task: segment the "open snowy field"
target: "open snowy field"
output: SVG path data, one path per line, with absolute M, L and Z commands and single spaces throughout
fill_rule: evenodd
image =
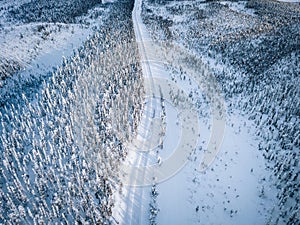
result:
M 166 57 L 170 67 L 177 68 L 186 78 L 196 80 L 191 67 L 184 68 L 185 60 L 192 60 L 200 66 L 207 65 L 221 91 L 226 107 L 226 128 L 223 133 L 223 141 L 214 163 L 202 174 L 191 169 L 180 179 L 180 173 L 167 181 L 157 185 L 158 193 L 162 188 L 162 193 L 157 197 L 158 207 L 160 201 L 162 209 L 157 218 L 158 224 L 167 224 L 171 221 L 175 224 L 184 224 L 184 220 L 191 224 L 239 224 L 240 220 L 244 224 L 297 224 L 299 220 L 299 113 L 299 48 L 299 4 L 281 3 L 273 1 L 186 1 L 172 2 L 144 1 L 141 16 L 154 42 L 163 47 L 165 52 L 173 52 L 171 58 Z M 191 188 L 191 182 L 196 180 L 199 188 Z M 171 202 L 166 204 L 165 194 L 170 196 Z M 178 189 L 173 196 L 170 190 L 175 188 L 177 183 Z M 172 212 L 176 215 L 173 221 L 167 212 Z M 176 54 L 182 57 L 182 61 L 175 60 Z M 225 167 L 218 166 L 218 158 Z M 189 196 L 186 192 L 188 188 L 193 193 Z M 207 144 L 199 147 L 205 151 Z M 291 127 L 283 130 L 280 126 Z M 198 72 L 199 77 L 206 73 Z M 206 133 L 202 127 L 200 133 Z M 232 171 L 229 167 L 235 167 Z
M 300 111 L 300 8 L 299 1 L 255 0 L 206 0 L 184 1 L 152 0 L 109 0 L 65 1 L 21 0 L 17 2 L 2 0 L 0 6 L 0 224 L 64 224 L 183 225 L 265 225 L 300 225 Z

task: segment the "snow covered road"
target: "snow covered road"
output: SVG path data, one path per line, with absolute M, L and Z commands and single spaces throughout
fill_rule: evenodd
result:
M 191 54 L 178 45 L 172 51 L 167 51 L 153 42 L 146 27 L 141 18 L 142 0 L 136 0 L 132 16 L 134 25 L 135 34 L 139 49 L 142 70 L 145 80 L 145 87 L 146 95 L 143 115 L 136 139 L 126 145 L 129 151 L 125 164 L 121 166 L 122 175 L 123 191 L 115 196 L 116 204 L 113 211 L 113 216 L 119 224 L 153 224 L 150 220 L 151 185 L 156 184 L 159 194 L 157 200 L 159 211 L 155 220 L 159 224 L 239 224 L 239 220 L 246 224 L 264 224 L 274 197 L 274 193 L 265 193 L 264 177 L 268 177 L 269 172 L 265 170 L 264 162 L 256 147 L 258 143 L 251 134 L 253 125 L 241 116 L 235 116 L 227 119 L 227 124 L 232 125 L 225 130 L 225 104 L 211 75 L 201 77 L 205 72 L 209 74 L 208 67 L 197 68 L 197 65 L 190 66 L 181 59 Z M 204 94 L 211 102 L 207 106 L 208 114 L 204 119 L 195 106 L 195 99 Z M 182 78 L 182 74 L 178 77 L 167 67 L 171 60 L 182 67 L 188 76 Z M 263 189 L 264 199 L 260 198 Z

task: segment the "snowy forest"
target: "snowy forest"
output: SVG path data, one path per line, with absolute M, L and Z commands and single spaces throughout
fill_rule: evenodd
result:
M 10 96 L 1 96 L 0 130 L 1 166 L 1 192 L 0 223 L 5 224 L 42 224 L 46 223 L 83 224 L 110 224 L 112 220 L 111 215 L 111 209 L 114 204 L 111 193 L 121 185 L 116 174 L 119 162 L 126 157 L 126 151 L 122 145 L 125 139 L 129 139 L 134 134 L 140 116 L 141 104 L 143 96 L 143 81 L 137 53 L 137 47 L 133 40 L 132 25 L 128 18 L 133 5 L 125 2 L 113 5 L 110 10 L 111 14 L 104 21 L 105 25 L 86 41 L 80 49 L 76 50 L 71 58 L 63 60 L 62 65 L 57 67 L 54 72 L 49 75 L 36 90 L 27 89 L 28 93 L 14 93 Z M 30 77 L 25 81 L 29 85 L 33 82 Z M 111 23 L 114 19 L 119 23 Z
M 152 0 L 66 0 L 22 0 L 18 1 L 0 0 L 0 224 L 152 224 L 179 224 L 222 225 L 237 224 L 296 225 L 300 224 L 300 59 L 300 1 L 252 0 L 206 0 L 184 1 Z M 192 150 L 187 158 L 180 159 L 183 166 L 161 181 L 154 176 L 150 185 L 131 186 L 124 184 L 125 177 L 138 180 L 135 173 L 140 170 L 145 177 L 150 167 L 163 168 L 165 162 L 174 155 L 183 138 Z M 218 112 L 224 123 L 214 157 L 203 172 L 198 168 L 208 151 L 209 138 L 214 127 L 213 110 Z M 122 173 L 122 165 L 130 165 L 133 170 Z M 159 137 L 159 145 L 151 142 L 156 133 Z M 195 146 L 186 136 L 197 137 Z M 188 125 L 194 134 L 184 134 Z M 181 112 L 178 105 L 187 107 Z M 186 118 L 196 122 L 191 125 Z M 207 87 L 204 92 L 201 85 Z

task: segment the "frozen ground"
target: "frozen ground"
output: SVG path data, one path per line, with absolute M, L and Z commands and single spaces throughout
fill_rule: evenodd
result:
M 233 124 L 252 122 L 249 128 L 241 127 L 233 143 L 243 153 L 254 150 L 261 159 L 261 163 L 258 167 L 264 168 L 265 173 L 261 179 L 266 183 L 262 184 L 257 176 L 256 187 L 262 188 L 268 186 L 269 197 L 264 199 L 261 194 L 257 194 L 258 203 L 264 210 L 258 209 L 256 216 L 265 215 L 257 221 L 246 220 L 247 215 L 243 213 L 243 209 L 253 216 L 255 212 L 249 212 L 256 206 L 245 205 L 242 199 L 239 203 L 240 211 L 232 209 L 230 217 L 239 217 L 240 221 L 256 224 L 297 224 L 299 220 L 299 149 L 299 117 L 298 113 L 299 99 L 299 88 L 294 84 L 299 83 L 299 29 L 300 13 L 298 4 L 290 3 L 281 3 L 274 1 L 182 1 L 171 2 L 165 1 L 158 2 L 147 0 L 143 4 L 141 16 L 154 42 L 161 46 L 171 57 L 168 62 L 172 72 L 177 70 L 187 77 L 194 78 L 191 67 L 198 62 L 199 67 L 207 65 L 219 85 L 227 107 L 226 114 Z M 225 218 L 215 205 L 209 205 L 210 213 L 200 215 L 202 201 L 195 209 L 200 219 L 207 216 L 203 223 L 219 224 L 217 217 Z M 243 137 L 245 130 L 249 130 L 247 136 L 251 141 L 248 147 L 238 141 Z M 229 129 L 225 129 L 225 136 L 231 136 Z M 184 67 L 185 60 L 191 62 L 188 67 Z M 220 153 L 224 147 L 227 153 L 225 138 Z M 233 181 L 234 185 L 243 186 L 243 184 Z M 218 191 L 213 191 L 211 196 L 217 196 Z M 227 221 L 227 223 L 235 225 L 236 221 Z M 242 115 L 238 119 L 233 115 Z M 223 207 L 224 213 L 229 207 Z M 292 94 L 287 96 L 287 89 Z M 181 55 L 183 62 L 178 61 Z M 204 73 L 198 73 L 200 78 Z M 236 148 L 229 145 L 230 149 Z M 215 198 L 217 203 L 220 198 Z M 161 216 L 165 216 L 166 210 Z M 227 123 L 226 128 L 231 125 Z
M 82 224 L 122 224 L 126 225 L 151 224 L 250 225 L 299 224 L 300 215 L 299 116 L 300 99 L 299 78 L 300 9 L 298 4 L 267 0 L 231 1 L 160 1 L 148 0 L 66 1 L 13 1 L 1 0 L 0 6 L 0 224 L 39 224 L 43 223 Z
M 197 114 L 193 121 L 196 125 L 196 135 L 197 141 L 180 169 L 176 168 L 176 164 L 171 164 L 172 174 L 164 174 L 164 179 L 159 179 L 160 174 L 152 173 L 153 178 L 152 185 L 154 183 L 159 195 L 156 199 L 157 215 L 153 218 L 151 210 L 151 183 L 143 181 L 149 177 L 145 177 L 152 165 L 157 165 L 161 173 L 166 173 L 162 167 L 180 146 L 181 139 L 185 139 L 183 132 L 186 121 L 182 120 L 179 107 L 171 101 L 165 104 L 165 133 L 162 141 L 163 147 L 150 145 L 157 142 L 152 136 L 155 131 L 154 120 L 159 118 L 150 118 L 153 113 L 160 115 L 162 110 L 157 108 L 160 104 L 158 100 L 152 99 L 152 105 L 147 101 L 138 135 L 143 137 L 141 148 L 131 148 L 127 159 L 128 163 L 134 164 L 132 170 L 142 170 L 143 178 L 141 182 L 138 175 L 129 178 L 129 182 L 124 178 L 129 185 L 124 187 L 124 192 L 117 195 L 116 206 L 112 214 L 120 224 L 179 224 L 239 224 L 242 220 L 244 224 L 267 224 L 275 199 L 276 191 L 268 179 L 272 172 L 266 169 L 264 158 L 258 150 L 258 141 L 255 137 L 255 124 L 237 113 L 227 115 L 226 129 L 217 137 L 223 140 L 215 158 L 207 168 L 201 170 L 200 166 L 206 153 L 211 135 L 213 121 L 209 112 L 203 117 Z M 187 73 L 185 79 L 175 75 L 162 62 L 166 61 L 161 55 L 165 54 L 164 50 L 155 45 L 140 17 L 141 9 L 141 1 L 136 1 L 133 16 L 134 26 L 143 65 L 143 74 L 154 84 L 148 89 L 164 87 L 163 82 L 172 82 L 171 88 L 176 94 L 176 88 L 183 90 L 187 95 L 195 89 L 199 91 L 198 95 L 204 94 L 199 89 L 199 85 L 193 75 Z M 166 93 L 162 98 L 169 99 Z M 137 174 L 133 171 L 128 174 Z M 193 117 L 191 110 L 189 115 Z M 149 126 L 145 125 L 151 121 Z M 193 101 L 191 96 L 189 101 Z
M 277 1 L 284 2 L 292 2 L 295 3 L 293 2 L 298 3 L 300 2 L 299 0 L 279 0 Z
M 97 5 L 85 13 L 79 13 L 74 22 L 51 21 L 51 18 L 46 18 L 41 21 L 32 16 L 32 21 L 23 21 L 23 15 L 20 9 L 24 5 L 29 4 L 29 1 L 19 1 L 15 4 L 10 1 L 1 1 L 0 34 L 0 47 L 1 51 L 0 62 L 0 104 L 2 105 L 10 99 L 16 98 L 16 91 L 12 92 L 10 89 L 23 91 L 30 86 L 39 87 L 42 81 L 49 77 L 49 74 L 62 62 L 63 58 L 68 58 L 72 56 L 75 50 L 79 49 L 88 38 L 100 27 L 108 12 L 109 8 L 104 5 Z M 14 9 L 18 13 L 11 15 Z M 47 10 L 42 11 L 46 14 Z

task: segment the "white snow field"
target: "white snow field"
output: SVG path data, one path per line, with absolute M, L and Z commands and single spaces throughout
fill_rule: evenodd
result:
M 149 33 L 140 16 L 142 0 L 137 0 L 132 14 L 135 32 L 142 64 L 142 69 L 145 79 L 146 99 L 142 120 L 138 130 L 137 138 L 128 144 L 129 153 L 125 163 L 122 168 L 124 185 L 123 192 L 115 195 L 116 204 L 113 211 L 113 216 L 119 224 L 129 225 L 142 224 L 182 225 L 191 224 L 215 225 L 220 224 L 224 225 L 241 224 L 245 225 L 266 224 L 275 199 L 275 192 L 270 182 L 264 179 L 270 176 L 270 171 L 266 170 L 264 159 L 258 149 L 258 142 L 253 134 L 255 125 L 237 113 L 229 115 L 224 113 L 224 118 L 219 121 L 219 126 L 215 126 L 216 131 L 212 131 L 214 126 L 213 109 L 206 103 L 206 114 L 200 114 L 201 107 L 198 108 L 189 93 L 198 92 L 198 95 L 209 94 L 201 88 L 201 79 L 189 68 L 185 69 L 191 73 L 184 78 L 173 74 L 172 70 L 168 70 L 167 54 L 164 49 L 152 42 Z M 199 167 L 207 158 L 210 143 L 216 134 L 215 140 L 216 151 L 205 167 Z M 157 211 L 151 211 L 153 203 L 151 196 L 151 191 L 154 186 L 158 193 L 154 207 Z M 179 164 L 175 161 L 170 162 L 172 157 L 178 157 Z M 178 99 L 186 110 L 182 109 L 180 104 L 175 104 Z M 176 154 L 179 150 L 188 154 Z M 183 141 L 187 141 L 187 145 L 181 145 Z M 175 96 L 180 92 L 180 97 Z M 172 56 L 174 60 L 177 56 Z
M 282 2 L 286 2 L 299 3 L 300 1 L 298 0 L 276 0 Z
M 18 0 L 0 0 L 0 225 L 29 224 L 173 225 L 298 225 L 300 220 L 300 124 L 300 65 L 300 1 L 292 0 L 202 0 L 184 1 L 154 0 Z

